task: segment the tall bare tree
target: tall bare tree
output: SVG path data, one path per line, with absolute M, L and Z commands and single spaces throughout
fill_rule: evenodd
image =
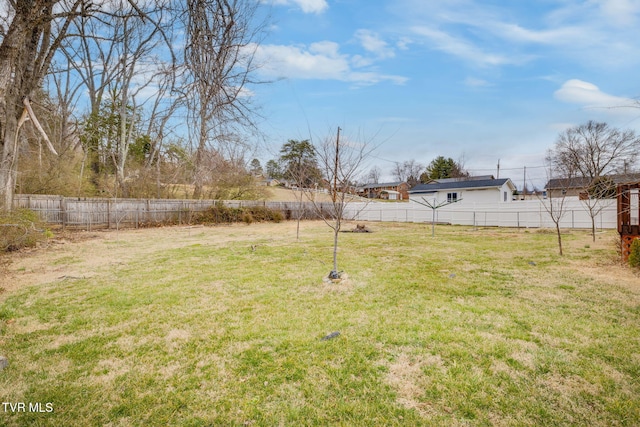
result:
M 185 28 L 186 46 L 184 58 L 185 98 L 188 111 L 189 128 L 196 147 L 194 166 L 195 170 L 193 198 L 200 198 L 203 193 L 203 183 L 207 173 L 204 163 L 204 158 L 207 147 L 216 148 L 216 144 L 225 134 L 238 133 L 228 130 L 240 127 L 253 127 L 254 111 L 248 91 L 248 86 L 254 82 L 253 77 L 256 66 L 254 56 L 262 29 L 260 25 L 256 25 L 256 12 L 259 2 L 248 0 L 187 0 L 185 14 L 186 23 Z
M 11 210 L 17 170 L 17 162 L 20 127 L 29 116 L 34 124 L 38 125 L 37 119 L 30 106 L 30 101 L 48 70 L 54 55 L 65 37 L 72 21 L 81 15 L 91 13 L 93 7 L 90 1 L 82 0 L 22 0 L 6 2 L 6 18 L 0 31 L 0 111 L 0 209 Z
M 111 153 L 116 173 L 116 180 L 123 196 L 129 197 L 127 186 L 125 170 L 129 149 L 142 128 L 140 122 L 142 117 L 139 110 L 150 98 L 141 96 L 141 92 L 154 83 L 154 78 L 161 70 L 143 62 L 154 57 L 152 52 L 156 50 L 162 41 L 161 32 L 161 27 L 157 25 L 145 25 L 145 19 L 149 16 L 137 7 L 132 7 L 126 0 L 118 0 L 114 5 L 118 7 L 113 14 L 116 21 L 115 29 L 121 42 L 118 51 L 118 67 L 117 78 L 110 82 L 111 91 L 117 98 L 119 125 L 115 148 Z M 163 22 L 163 17 L 161 12 L 155 12 L 154 18 L 159 22 Z M 157 88 L 152 92 L 157 96 L 162 94 Z
M 91 180 L 95 187 L 99 186 L 98 177 L 108 158 L 101 150 L 100 143 L 100 116 L 105 94 L 108 90 L 109 83 L 115 80 L 117 73 L 122 70 L 118 65 L 118 49 L 121 44 L 119 37 L 120 22 L 112 15 L 105 15 L 98 19 L 92 14 L 87 14 L 81 16 L 73 22 L 70 29 L 76 37 L 67 37 L 61 45 L 61 51 L 69 68 L 66 72 L 74 77 L 68 81 L 81 89 L 88 109 L 84 116 L 81 142 L 85 155 L 83 161 L 80 180 L 84 174 L 85 164 L 88 160 L 88 166 L 91 173 Z
M 89 163 L 93 184 L 101 191 L 99 178 L 102 171 L 113 170 L 120 193 L 126 196 L 128 192 L 126 171 L 129 148 L 135 139 L 135 131 L 142 133 L 152 127 L 149 122 L 158 122 L 166 126 L 166 115 L 159 117 L 162 113 L 158 106 L 173 102 L 167 91 L 167 82 L 174 81 L 175 70 L 171 45 L 171 20 L 168 15 L 172 13 L 167 0 L 136 2 L 129 0 L 111 0 L 99 15 L 84 16 L 75 21 L 72 27 L 76 37 L 68 38 L 61 48 L 76 78 L 86 95 L 82 139 L 85 156 Z M 117 124 L 107 148 L 103 143 L 103 124 L 109 117 L 103 117 L 105 104 L 112 104 L 112 118 Z M 145 112 L 145 104 L 153 104 L 149 113 Z
M 560 134 L 550 154 L 550 158 L 553 168 L 561 175 L 568 175 L 569 173 L 594 180 L 602 176 L 614 174 L 621 174 L 629 172 L 637 160 L 640 152 L 640 137 L 631 130 L 620 130 L 612 127 L 605 123 L 592 121 L 569 129 Z

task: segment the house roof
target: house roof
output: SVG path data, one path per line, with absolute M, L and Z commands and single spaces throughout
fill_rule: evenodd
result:
M 366 184 L 358 188 L 361 189 L 381 188 L 386 187 L 396 187 L 400 185 L 406 183 L 403 181 L 398 181 L 400 182 L 379 183 L 374 183 Z
M 452 178 L 431 179 L 428 183 L 442 183 L 440 184 L 452 182 L 471 181 L 490 180 L 495 179 L 493 175 L 481 175 L 477 176 L 462 177 Z
M 573 178 L 562 178 L 550 179 L 545 186 L 546 189 L 583 189 L 589 187 L 592 180 L 588 177 L 575 177 Z M 627 183 L 640 182 L 640 173 L 632 173 L 628 174 L 609 175 L 605 177 L 612 180 L 614 184 L 623 184 Z
M 491 188 L 497 188 L 501 187 L 508 182 L 511 187 L 516 188 L 508 177 L 503 179 L 492 179 L 474 180 L 439 182 L 417 185 L 410 190 L 409 193 L 431 193 L 444 190 L 451 190 L 466 189 L 470 190 L 474 189 Z
M 573 178 L 560 178 L 550 179 L 545 186 L 546 189 L 558 189 L 581 188 L 585 188 L 589 186 L 591 179 L 587 177 L 575 177 Z

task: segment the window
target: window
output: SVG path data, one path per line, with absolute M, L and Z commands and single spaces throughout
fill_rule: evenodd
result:
M 503 201 L 506 202 L 507 202 L 508 193 L 506 192 L 507 191 L 503 192 Z
M 456 202 L 458 199 L 458 193 L 454 192 L 452 193 L 447 193 L 447 202 L 452 203 Z

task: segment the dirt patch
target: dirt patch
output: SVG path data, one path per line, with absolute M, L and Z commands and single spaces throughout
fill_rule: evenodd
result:
M 416 410 L 422 417 L 426 417 L 434 413 L 429 404 L 421 401 L 425 388 L 429 382 L 429 380 L 423 371 L 423 367 L 429 366 L 434 367 L 439 370 L 445 370 L 446 368 L 440 356 L 428 354 L 424 355 L 411 355 L 403 352 L 397 355 L 393 362 L 387 363 L 388 371 L 385 381 L 397 392 L 397 402 L 401 405 L 407 408 Z

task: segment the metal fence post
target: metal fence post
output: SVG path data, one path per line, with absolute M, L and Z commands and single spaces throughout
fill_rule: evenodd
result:
M 61 222 L 62 224 L 63 229 L 65 228 L 66 224 L 66 216 L 65 201 L 63 196 L 61 196 L 60 201 Z

